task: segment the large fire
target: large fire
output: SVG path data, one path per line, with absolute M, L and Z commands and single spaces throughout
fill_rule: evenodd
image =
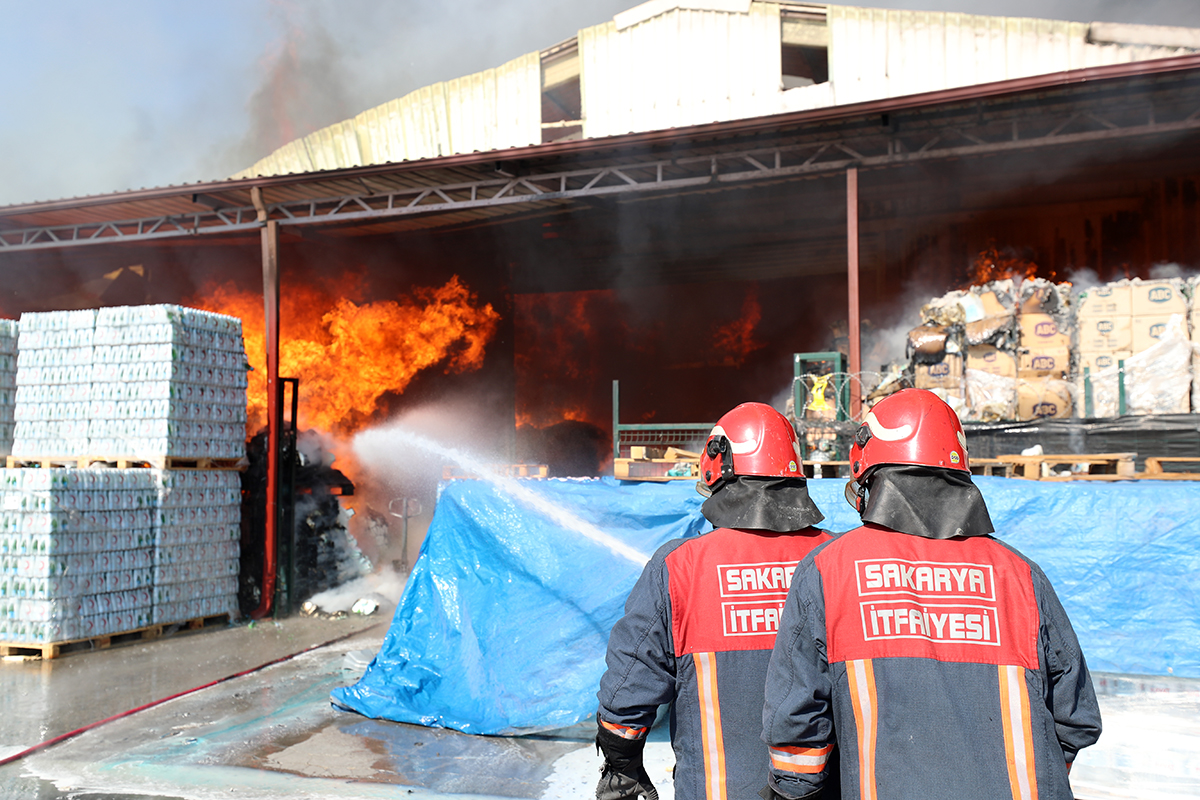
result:
M 467 286 L 454 276 L 444 286 L 414 289 L 411 296 L 396 300 L 359 303 L 312 286 L 287 286 L 280 296 L 280 376 L 300 378 L 299 426 L 342 435 L 353 433 L 373 421 L 385 395 L 402 393 L 419 371 L 440 365 L 448 372 L 460 372 L 481 367 L 485 347 L 495 334 L 499 314 L 488 304 L 481 304 Z M 251 435 L 266 423 L 266 363 L 263 295 L 226 284 L 205 291 L 189 305 L 242 318 L 248 362 L 254 370 L 249 374 L 247 430 Z
M 1019 256 L 1009 248 L 999 249 L 994 242 L 989 241 L 984 249 L 975 257 L 968 276 L 968 285 L 984 285 L 990 282 L 1013 278 L 1019 283 L 1021 279 L 1030 280 L 1038 276 L 1039 266 L 1031 260 Z M 1053 274 L 1045 277 L 1053 278 Z
M 744 298 L 739 319 L 726 325 L 717 327 L 713 335 L 713 351 L 725 366 L 741 367 L 752 352 L 763 347 L 763 343 L 755 339 L 755 331 L 762 317 L 762 313 L 756 284 L 752 284 Z

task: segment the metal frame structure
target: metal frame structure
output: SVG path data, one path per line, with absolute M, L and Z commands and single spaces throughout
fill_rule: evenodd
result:
M 728 147 L 725 151 L 675 158 L 653 158 L 644 153 L 618 153 L 602 160 L 606 163 L 565 169 L 529 167 L 523 162 L 493 162 L 489 177 L 392 188 L 372 187 L 368 177 L 355 180 L 362 192 L 316 198 L 308 197 L 264 203 L 266 218 L 285 229 L 324 225 L 354 225 L 397 218 L 503 208 L 518 212 L 521 205 L 562 203 L 587 198 L 740 186 L 750 183 L 848 173 L 848 191 L 857 194 L 857 174 L 848 171 L 901 166 L 926 161 L 1002 154 L 1014 151 L 1200 132 L 1200 91 L 1195 91 L 1183 107 L 1157 103 L 1148 95 L 1134 104 L 1125 92 L 1106 98 L 1104 111 L 1067 102 L 1045 108 L 1030 101 L 985 106 L 983 100 L 942 110 L 902 109 L 854 122 L 850 131 L 821 125 L 813 133 L 787 132 L 787 142 L 765 147 Z M 0 225 L 0 253 L 111 243 L 129 243 L 198 236 L 253 233 L 263 226 L 263 208 L 252 204 L 122 220 L 98 220 L 5 229 Z M 222 201 L 210 194 L 192 194 L 193 205 L 220 206 Z M 228 182 L 231 190 L 244 182 Z
M 622 445 L 675 446 L 699 444 L 702 448 L 715 423 L 619 423 L 619 380 L 613 380 L 613 458 L 622 458 L 621 451 Z

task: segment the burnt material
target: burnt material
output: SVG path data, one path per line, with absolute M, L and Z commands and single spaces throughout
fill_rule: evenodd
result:
M 354 485 L 345 475 L 324 461 L 312 461 L 299 454 L 295 440 L 289 438 L 284 444 L 280 459 L 282 471 L 291 473 L 293 490 L 280 496 L 280 504 L 287 507 L 282 518 L 295 520 L 292 525 L 280 530 L 282 555 L 292 550 L 291 557 L 278 559 L 280 589 L 290 588 L 290 605 L 295 608 L 315 594 L 341 584 L 347 578 L 357 576 L 358 549 L 344 525 L 337 497 L 354 494 Z M 250 440 L 247 450 L 249 466 L 242 476 L 243 495 L 239 605 L 245 615 L 261 604 L 266 513 L 267 471 L 267 433 L 262 430 Z M 277 608 L 277 614 L 286 615 L 291 609 Z M 315 434 L 301 431 L 300 438 Z

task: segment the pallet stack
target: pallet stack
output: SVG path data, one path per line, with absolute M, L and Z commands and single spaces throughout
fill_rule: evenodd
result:
M 246 363 L 239 318 L 167 305 L 103 308 L 96 315 L 89 423 L 89 453 L 132 456 L 136 458 L 177 457 L 239 458 L 245 455 Z
M 241 482 L 234 467 L 245 457 L 246 362 L 239 319 L 176 306 L 146 306 L 22 315 L 16 361 L 16 433 L 8 467 L 0 475 L 0 643 L 61 643 L 130 632 L 159 630 L 163 625 L 222 615 L 237 616 Z
M 222 614 L 236 616 L 240 549 L 240 480 L 237 472 L 230 470 L 153 470 L 157 487 L 154 534 L 154 598 L 153 623 L 163 624 Z
M 0 642 L 43 643 L 92 638 L 140 628 L 150 624 L 152 613 L 152 566 L 154 557 L 153 508 L 157 497 L 149 470 L 0 469 L 0 628 Z
M 17 351 L 18 324 L 15 320 L 0 319 L 0 455 L 11 455 L 15 425 L 15 418 Z
M 88 409 L 91 387 L 95 310 L 30 313 L 22 314 L 19 328 L 16 379 L 15 426 L 12 456 L 51 455 L 58 457 L 82 456 L 88 453 Z

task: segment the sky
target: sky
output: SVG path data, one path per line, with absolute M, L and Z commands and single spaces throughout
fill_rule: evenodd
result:
M 5 88 L 0 105 L 0 205 L 67 198 L 225 178 L 291 140 L 432 83 L 474 73 L 555 44 L 634 5 L 636 0 L 204 0 L 0 0 L 0 70 Z M 872 7 L 1200 27 L 1200 0 L 859 0 Z

